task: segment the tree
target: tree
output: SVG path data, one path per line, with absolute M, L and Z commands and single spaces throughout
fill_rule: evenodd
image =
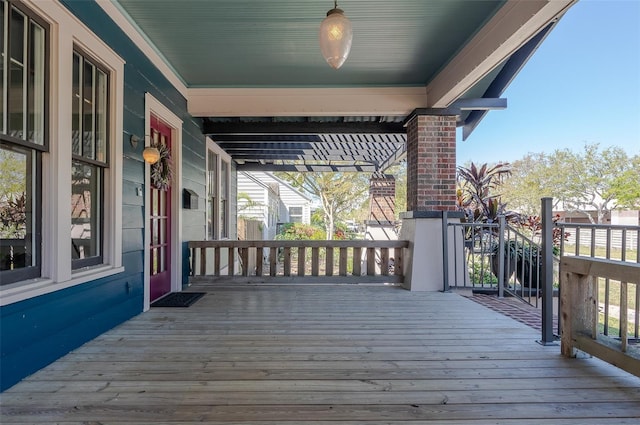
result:
M 479 167 L 472 162 L 469 167 L 459 166 L 457 170 L 457 197 L 458 207 L 465 213 L 465 217 L 468 222 L 495 222 L 498 216 L 503 215 L 510 219 L 511 214 L 506 210 L 506 206 L 501 199 L 501 195 L 496 192 L 504 178 L 510 175 L 511 171 L 508 163 L 501 163 L 494 165 L 483 164 Z
M 296 187 L 318 198 L 321 202 L 327 238 L 333 239 L 336 221 L 350 211 L 357 209 L 365 199 L 369 183 L 368 174 L 351 172 L 338 173 L 306 172 L 304 173 L 278 173 L 278 176 L 286 180 Z
M 585 144 L 584 151 L 576 153 L 568 149 L 557 150 L 550 154 L 531 154 L 519 161 L 515 161 L 512 166 L 513 176 L 502 184 L 501 191 L 511 206 L 533 215 L 539 210 L 540 198 L 544 196 L 552 196 L 556 203 L 553 207 L 570 212 L 578 212 L 584 214 L 592 222 L 602 223 L 609 212 L 617 208 L 631 208 L 640 205 L 640 156 L 630 158 L 621 148 L 613 147 L 601 150 L 598 144 Z M 595 210 L 595 218 L 591 214 Z

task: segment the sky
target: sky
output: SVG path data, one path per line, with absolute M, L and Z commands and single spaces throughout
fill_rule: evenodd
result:
M 623 148 L 630 155 L 640 155 L 640 0 L 579 0 L 564 16 L 501 96 L 508 99 L 508 109 L 490 111 L 466 140 L 462 142 L 462 134 L 459 129 L 457 148 L 457 164 L 510 162 L 522 158 L 528 153 L 551 153 L 555 150 L 567 148 L 580 153 L 586 143 L 599 143 L 601 148 L 616 146 Z

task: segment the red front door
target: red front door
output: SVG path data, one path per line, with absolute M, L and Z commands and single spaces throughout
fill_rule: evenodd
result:
M 150 297 L 151 302 L 171 291 L 171 184 L 166 188 L 155 187 L 152 182 L 151 188 L 150 203 Z M 153 143 L 164 145 L 171 151 L 171 128 L 152 115 L 150 132 Z

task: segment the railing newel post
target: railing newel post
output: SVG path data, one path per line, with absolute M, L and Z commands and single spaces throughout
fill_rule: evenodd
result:
M 504 283 L 505 261 L 505 236 L 504 238 L 506 222 L 506 218 L 502 215 L 498 217 L 498 225 L 499 223 L 498 232 L 498 298 L 504 298 L 504 289 L 505 281 Z
M 542 298 L 542 338 L 540 342 L 543 345 L 550 345 L 555 344 L 555 338 L 553 332 L 553 229 L 552 206 L 553 198 L 545 197 L 541 199 L 542 222 L 542 271 Z M 531 293 L 531 282 L 529 288 Z

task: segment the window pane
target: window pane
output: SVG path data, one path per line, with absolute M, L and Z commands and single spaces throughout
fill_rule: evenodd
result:
M 99 204 L 101 197 L 100 189 L 101 185 L 100 181 L 101 169 L 95 166 L 73 161 L 72 170 L 71 228 L 72 252 L 72 259 L 84 259 L 101 256 L 100 211 Z
M 94 73 L 95 67 L 85 60 L 83 68 L 83 99 L 82 110 L 83 116 L 82 127 L 83 137 L 82 156 L 91 159 L 95 159 L 95 153 L 94 149 L 95 145 L 94 120 Z
M 5 91 L 6 84 L 4 79 L 5 73 L 5 59 L 6 55 L 5 48 L 5 31 L 7 27 L 5 24 L 5 7 L 7 4 L 8 3 L 4 2 L 0 3 L 0 134 L 5 132 L 4 122 L 5 123 L 4 117 Z
M 8 112 L 8 134 L 14 137 L 21 139 L 25 139 L 25 117 L 24 113 L 25 101 L 25 86 L 24 82 L 25 72 L 24 61 L 25 39 L 25 16 L 14 9 L 11 14 L 10 55 L 9 75 Z
M 103 72 L 97 69 L 96 78 L 96 148 L 96 160 L 103 162 L 107 162 L 106 152 L 107 140 L 107 75 Z
M 73 80 L 72 85 L 72 153 L 76 155 L 82 155 L 80 142 L 81 124 L 82 98 L 80 93 L 82 68 L 81 65 L 81 57 L 74 53 L 73 58 L 73 65 L 72 76 Z
M 44 109 L 45 87 L 45 32 L 43 28 L 32 22 L 30 25 L 30 36 L 27 97 L 28 103 L 27 107 L 28 115 L 27 129 L 28 129 L 27 139 L 37 144 L 44 145 Z
M 224 161 L 221 161 L 221 172 L 220 170 L 221 178 L 221 198 L 225 200 L 229 199 L 228 198 L 228 163 Z
M 3 177 L 0 181 L 0 270 L 14 270 L 34 266 L 39 263 L 39 256 L 37 239 L 39 231 L 39 223 L 36 212 L 38 207 L 37 194 L 35 187 L 35 163 L 36 153 L 32 150 L 0 144 L 0 172 Z M 9 283 L 3 276 L 0 281 Z
M 215 231 L 215 225 L 214 212 L 215 198 L 211 197 L 209 199 L 208 197 L 207 219 L 208 240 L 216 240 Z

